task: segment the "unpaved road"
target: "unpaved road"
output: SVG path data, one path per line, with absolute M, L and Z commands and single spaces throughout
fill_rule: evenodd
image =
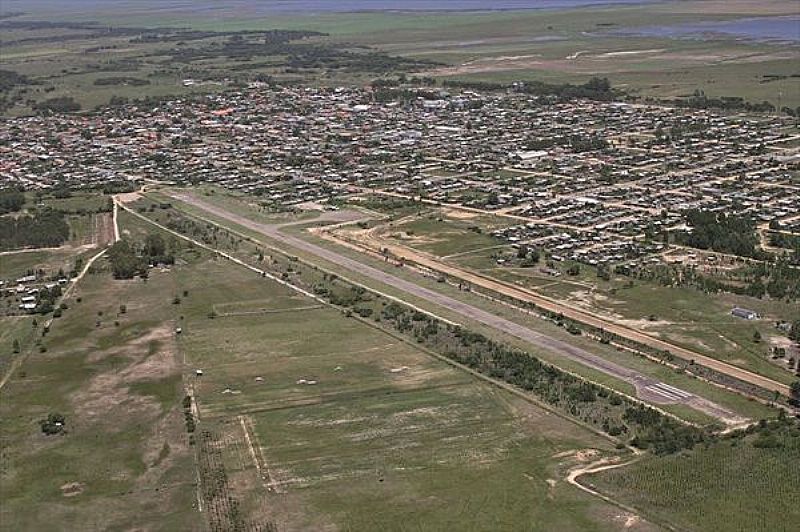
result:
M 449 309 L 465 317 L 512 335 L 544 350 L 555 353 L 633 385 L 640 399 L 655 404 L 684 404 L 731 425 L 739 425 L 747 420 L 728 409 L 698 396 L 619 365 L 589 352 L 448 296 L 395 276 L 348 257 L 293 236 L 282 233 L 279 226 L 260 223 L 206 202 L 189 194 L 172 192 L 172 197 L 216 216 L 233 222 L 297 249 L 331 262 L 349 270 Z M 329 217 L 342 222 L 349 215 L 345 212 L 331 213 Z
M 393 256 L 467 282 L 474 286 L 479 286 L 515 299 L 532 303 L 543 309 L 562 314 L 566 317 L 595 327 L 602 328 L 617 335 L 660 350 L 664 350 L 686 361 L 692 361 L 726 375 L 784 395 L 789 395 L 789 386 L 750 371 L 673 344 L 632 328 L 624 326 L 585 310 L 564 304 L 527 289 L 520 287 L 459 267 L 448 264 L 427 254 L 407 247 L 377 239 L 373 234 L 363 244 L 376 249 L 387 249 Z

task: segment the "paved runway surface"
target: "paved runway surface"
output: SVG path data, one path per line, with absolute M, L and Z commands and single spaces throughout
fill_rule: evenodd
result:
M 321 258 L 347 269 L 452 310 L 463 316 L 519 338 L 546 351 L 555 353 L 634 385 L 639 399 L 656 404 L 684 404 L 729 424 L 740 424 L 746 420 L 720 405 L 622 366 L 582 349 L 443 294 L 390 274 L 333 251 L 280 231 L 281 226 L 263 224 L 203 201 L 189 194 L 173 193 L 173 197 L 181 201 L 260 233 L 272 239 Z M 321 219 L 298 222 L 309 223 L 323 220 L 338 221 L 347 221 L 349 215 L 346 210 L 325 214 Z M 361 213 L 352 213 L 360 217 Z

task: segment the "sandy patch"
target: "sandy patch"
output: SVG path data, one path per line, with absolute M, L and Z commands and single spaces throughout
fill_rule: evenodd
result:
M 472 219 L 478 217 L 478 213 L 454 209 L 444 209 L 444 213 L 448 218 L 459 219 Z
M 60 489 L 64 497 L 73 497 L 78 495 L 82 493 L 84 489 L 84 484 L 77 482 L 71 482 L 61 485 Z
M 170 326 L 166 324 L 152 330 L 148 333 L 111 350 L 96 352 L 89 356 L 89 362 L 98 362 L 110 356 L 125 358 L 129 363 L 123 370 L 116 369 L 97 374 L 90 380 L 88 385 L 71 396 L 77 416 L 84 420 L 91 421 L 107 416 L 120 407 L 129 413 L 135 412 L 145 416 L 160 414 L 160 407 L 153 398 L 130 393 L 128 385 L 140 381 L 161 379 L 175 374 L 178 370 Z M 158 340 L 155 352 L 150 354 L 150 342 Z
M 632 50 L 625 51 L 609 52 L 594 56 L 598 58 L 603 58 L 620 57 L 638 55 L 645 54 L 660 53 L 665 51 L 666 49 L 660 48 L 662 49 L 654 49 Z
M 578 461 L 583 462 L 587 462 L 595 459 L 599 455 L 599 451 L 595 449 L 583 449 L 585 450 L 580 450 L 576 452 L 574 456 Z
M 126 193 L 121 193 L 116 196 L 119 202 L 127 204 L 128 203 L 134 202 L 140 198 L 141 194 L 138 192 L 130 192 Z
M 575 450 L 571 450 L 558 453 L 551 456 L 554 458 L 565 458 L 570 457 L 580 462 L 588 462 L 594 460 L 599 454 L 599 450 L 588 448 L 590 449 Z

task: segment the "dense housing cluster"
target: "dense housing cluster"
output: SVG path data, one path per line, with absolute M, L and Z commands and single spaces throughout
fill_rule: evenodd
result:
M 325 202 L 367 192 L 500 214 L 520 222 L 494 232 L 506 243 L 542 248 L 556 260 L 571 260 L 593 265 L 639 265 L 662 261 L 674 250 L 690 246 L 758 258 L 759 241 L 725 242 L 697 233 L 693 221 L 723 214 L 752 228 L 753 236 L 791 252 L 800 217 L 798 170 L 800 159 L 789 150 L 800 138 L 789 117 L 728 115 L 702 110 L 588 100 L 569 100 L 515 90 L 482 94 L 468 89 L 407 88 L 392 99 L 378 89 L 273 87 L 258 82 L 246 90 L 207 96 L 109 108 L 90 115 L 58 115 L 12 119 L 3 123 L 0 139 L 4 162 L 0 170 L 1 182 L 32 189 L 74 184 L 85 186 L 120 180 L 169 180 L 181 183 L 211 183 L 255 195 L 263 206 L 278 210 L 309 201 Z

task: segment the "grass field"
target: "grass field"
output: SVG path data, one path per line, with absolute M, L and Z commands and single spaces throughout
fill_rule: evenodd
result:
M 552 456 L 589 447 L 612 453 L 610 442 L 518 398 L 495 389 L 436 360 L 412 346 L 330 308 L 307 308 L 315 302 L 249 273 L 212 260 L 193 269 L 176 272 L 179 290 L 188 290 L 180 305 L 183 330 L 178 344 L 190 368 L 203 369 L 203 376 L 192 379 L 202 427 L 212 426 L 217 439 L 234 447 L 243 445 L 244 433 L 238 420 L 253 431 L 248 435 L 267 472 L 266 489 L 261 485 L 261 503 L 253 503 L 251 519 L 259 516 L 277 523 L 282 531 L 324 524 L 347 530 L 404 530 L 422 527 L 470 527 L 477 530 L 577 528 L 590 530 L 606 528 L 594 520 L 612 509 L 585 498 L 558 478 L 575 458 Z M 268 308 L 272 312 L 209 317 L 211 308 Z M 244 496 L 230 483 L 234 497 Z
M 3 503 L 0 507 L 0 521 L 4 530 L 84 530 L 146 528 L 153 530 L 192 530 L 200 524 L 194 505 L 195 497 L 193 463 L 180 411 L 181 375 L 172 333 L 173 308 L 162 301 L 162 293 L 172 293 L 173 280 L 170 275 L 152 275 L 147 284 L 140 281 L 113 281 L 107 271 L 99 270 L 83 280 L 63 317 L 56 320 L 47 336 L 41 341 L 46 353 L 33 346 L 28 357 L 0 393 L 3 456 L 0 479 Z M 55 412 L 65 416 L 65 430 L 60 434 L 48 436 L 41 432 L 38 421 Z M 127 313 L 119 314 L 120 304 L 127 304 Z
M 492 230 L 513 224 L 500 218 L 489 216 L 461 219 L 445 216 L 438 216 L 439 212 L 425 217 L 421 217 L 407 222 L 392 225 L 386 229 L 398 242 L 441 257 L 457 253 L 464 253 L 482 249 L 491 248 L 503 245 L 501 241 L 487 233 Z
M 584 477 L 581 481 L 640 508 L 646 508 L 649 514 L 657 516 L 688 530 L 768 531 L 788 531 L 793 529 L 800 518 L 800 512 L 796 503 L 796 489 L 800 481 L 800 469 L 796 466 L 800 458 L 800 434 L 795 427 L 792 435 L 779 435 L 776 440 L 783 446 L 775 448 L 759 448 L 753 445 L 761 436 L 726 442 L 707 449 L 698 449 L 688 454 L 659 459 L 646 459 L 631 466 Z
M 441 62 L 441 66 L 424 72 L 441 79 L 473 79 L 508 82 L 523 80 L 582 83 L 594 75 L 609 76 L 612 84 L 640 97 L 682 97 L 702 88 L 709 96 L 731 95 L 796 107 L 800 102 L 796 73 L 797 47 L 792 45 L 752 42 L 731 37 L 708 39 L 676 39 L 613 35 L 608 30 L 756 16 L 796 14 L 796 8 L 790 0 L 713 2 L 692 1 L 639 6 L 597 6 L 584 8 L 511 11 L 381 12 L 330 13 L 325 10 L 274 12 L 260 10 L 258 6 L 224 7 L 197 2 L 164 4 L 122 2 L 78 5 L 70 8 L 48 1 L 25 3 L 25 15 L 11 18 L 15 21 L 94 21 L 111 26 L 177 28 L 221 32 L 281 29 L 318 31 L 328 34 L 314 41 L 334 46 L 367 46 L 396 56 Z M 381 74 L 377 72 L 343 72 L 332 69 L 316 69 L 312 72 L 289 72 L 280 56 L 266 54 L 232 60 L 220 57 L 164 66 L 170 50 L 159 43 L 133 42 L 126 35 L 97 36 L 83 30 L 55 27 L 31 30 L 13 29 L 6 32 L 4 58 L 9 68 L 44 83 L 42 87 L 31 86 L 22 97 L 40 100 L 54 96 L 73 96 L 87 108 L 108 103 L 112 96 L 132 98 L 215 91 L 262 74 L 286 81 L 302 79 L 311 84 L 363 83 Z M 122 76 L 147 81 L 148 85 L 95 85 L 98 78 Z M 224 40 L 222 36 L 182 43 L 185 49 Z M 196 77 L 210 83 L 184 87 L 181 80 Z M 10 109 L 11 114 L 28 112 L 23 104 Z M 775 80 L 764 77 L 776 74 L 785 78 Z

